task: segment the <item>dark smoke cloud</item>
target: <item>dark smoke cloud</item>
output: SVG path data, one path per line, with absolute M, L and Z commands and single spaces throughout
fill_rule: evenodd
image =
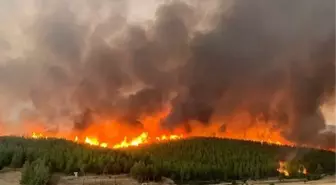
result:
M 33 4 L 37 12 L 25 36 L 30 39 L 33 48 L 19 57 L 5 62 L 0 67 L 0 107 L 11 105 L 15 107 L 20 102 L 29 102 L 31 111 L 48 121 L 55 124 L 65 120 L 74 125 L 75 129 L 84 129 L 93 124 L 96 117 L 117 119 L 127 124 L 141 126 L 140 119 L 146 115 L 153 115 L 161 111 L 169 103 L 172 107 L 171 113 L 161 122 L 163 128 L 172 128 L 183 124 L 188 131 L 192 131 L 189 122 L 196 120 L 204 124 L 210 124 L 213 119 L 220 117 L 223 123 L 230 124 L 230 118 L 238 111 L 247 112 L 251 118 L 251 127 L 257 119 L 272 123 L 274 127 L 286 128 L 283 135 L 292 141 L 303 143 L 331 144 L 334 134 L 319 132 L 325 128 L 325 121 L 318 108 L 334 95 L 335 87 L 335 2 L 331 0 L 318 1 L 312 0 L 257 0 L 253 1 L 237 0 L 230 7 L 228 1 L 163 1 L 156 9 L 152 20 L 145 22 L 132 22 L 129 17 L 131 4 L 136 1 L 65 1 L 53 0 L 47 1 L 35 0 Z M 16 49 L 8 39 L 1 44 L 0 50 Z M 223 124 L 219 131 L 225 132 L 227 126 Z
M 37 43 L 42 45 L 50 52 L 54 55 L 59 58 L 58 62 L 79 62 L 80 57 L 84 40 L 83 37 L 85 28 L 82 27 L 76 24 L 74 24 L 75 20 L 74 14 L 62 3 L 54 3 L 54 9 L 49 12 L 42 12 L 40 18 L 42 20 L 37 20 L 35 27 L 36 27 L 36 40 L 41 43 Z M 42 5 L 41 9 L 48 9 L 48 3 Z
M 87 128 L 92 124 L 93 124 L 93 120 L 94 122 L 92 115 L 92 111 L 89 109 L 85 109 L 87 110 L 83 110 L 85 111 L 77 117 L 75 118 L 74 123 L 74 129 L 79 130 L 83 130 Z
M 208 123 L 216 110 L 219 106 L 221 115 L 229 115 L 238 109 L 243 109 L 255 117 L 262 115 L 265 120 L 275 119 L 277 123 L 290 124 L 292 128 L 285 135 L 293 141 L 305 143 L 315 141 L 319 135 L 319 131 L 326 127 L 318 107 L 323 103 L 323 98 L 334 93 L 335 75 L 335 28 L 335 22 L 334 1 L 326 1 L 317 5 L 315 1 L 288 1 L 237 1 L 232 9 L 229 18 L 225 17 L 220 21 L 215 29 L 206 34 L 202 34 L 194 38 L 191 43 L 192 56 L 183 73 L 184 84 L 188 89 L 187 96 L 176 102 L 172 112 L 165 121 L 163 125 L 170 126 L 190 120 L 198 120 L 204 123 Z M 276 94 L 285 91 L 281 102 L 272 110 L 270 106 L 275 99 Z

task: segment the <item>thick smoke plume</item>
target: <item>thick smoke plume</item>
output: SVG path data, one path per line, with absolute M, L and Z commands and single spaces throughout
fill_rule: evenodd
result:
M 248 114 L 250 127 L 257 121 L 263 121 L 277 128 L 281 128 L 283 137 L 297 143 L 334 145 L 335 137 L 333 133 L 321 133 L 325 128 L 325 121 L 319 108 L 334 96 L 335 90 L 335 0 L 318 1 L 314 0 L 290 0 L 182 1 L 147 1 L 149 9 L 144 9 L 138 1 L 103 1 L 29 0 L 22 7 L 19 1 L 2 1 L 0 6 L 10 10 L 3 12 L 0 20 L 4 22 L 0 27 L 0 111 L 1 123 L 30 120 L 37 120 L 54 125 L 70 125 L 78 130 L 84 129 L 95 123 L 95 119 L 113 119 L 132 126 L 142 127 L 141 117 L 150 116 L 169 109 L 169 114 L 159 123 L 163 129 L 171 129 L 185 124 L 190 132 L 195 121 L 209 126 L 212 122 L 223 122 L 218 131 L 224 132 L 227 125 L 236 123 L 229 121 L 236 115 L 241 112 Z M 137 20 L 139 14 L 145 14 L 145 18 Z M 135 6 L 139 12 L 134 14 Z

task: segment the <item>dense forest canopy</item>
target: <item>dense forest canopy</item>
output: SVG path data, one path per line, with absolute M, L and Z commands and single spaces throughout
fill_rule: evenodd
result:
M 31 139 L 19 137 L 0 137 L 0 168 L 7 166 L 17 168 L 24 166 L 21 180 L 23 184 L 34 184 L 36 180 L 36 176 L 42 176 L 48 178 L 53 172 L 61 172 L 67 174 L 72 174 L 77 171 L 81 176 L 89 173 L 104 174 L 130 174 L 139 181 L 160 180 L 162 176 L 168 177 L 178 182 L 195 181 L 225 181 L 249 179 L 261 179 L 269 177 L 284 177 L 285 173 L 279 173 L 280 161 L 286 162 L 285 170 L 289 173 L 287 178 L 305 177 L 311 174 L 331 174 L 335 173 L 335 153 L 330 151 L 304 148 L 281 146 L 255 142 L 213 138 L 199 137 L 141 146 L 137 147 L 118 150 L 114 150 L 75 143 L 69 141 L 58 139 Z M 305 175 L 302 169 L 306 170 Z

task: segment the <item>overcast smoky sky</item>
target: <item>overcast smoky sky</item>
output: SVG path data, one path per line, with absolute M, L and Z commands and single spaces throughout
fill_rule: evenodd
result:
M 318 1 L 314 0 L 267 0 L 205 1 L 129 0 L 70 1 L 66 0 L 1 0 L 0 5 L 0 116 L 3 123 L 19 122 L 23 120 L 41 120 L 52 125 L 74 125 L 78 129 L 83 129 L 94 122 L 94 115 L 109 119 L 116 119 L 132 126 L 141 126 L 140 118 L 145 115 L 149 116 L 159 112 L 169 105 L 171 110 L 168 116 L 160 122 L 163 129 L 170 129 L 194 120 L 207 124 L 218 119 L 229 125 L 228 119 L 237 112 L 247 112 L 253 120 L 261 119 L 276 126 L 289 128 L 282 134 L 289 140 L 305 143 L 320 142 L 329 142 L 334 135 L 324 135 L 319 132 L 325 128 L 325 119 L 321 112 L 320 106 L 329 103 L 334 108 L 335 74 L 335 0 Z

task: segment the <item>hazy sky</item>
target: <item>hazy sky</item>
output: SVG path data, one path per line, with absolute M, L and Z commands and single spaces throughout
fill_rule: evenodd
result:
M 177 103 L 171 117 L 180 116 L 179 121 L 184 119 L 180 112 L 186 112 L 186 119 L 200 119 L 223 109 L 231 102 L 232 110 L 240 106 L 262 114 L 265 107 L 280 109 L 274 112 L 287 114 L 298 122 L 305 122 L 316 114 L 316 103 L 323 94 L 324 86 L 330 85 L 324 74 L 319 71 L 325 67 L 309 58 L 312 50 L 330 46 L 323 42 L 331 38 L 334 30 L 333 18 L 336 11 L 331 9 L 333 2 L 319 3 L 315 1 L 285 2 L 274 1 L 266 3 L 246 1 L 188 0 L 176 5 L 167 0 L 0 0 L 0 107 L 3 120 L 11 122 L 26 114 L 32 116 L 41 115 L 53 120 L 91 106 L 113 112 L 109 109 L 117 104 L 123 106 L 122 110 L 127 112 L 129 107 L 136 106 L 141 103 L 147 106 L 147 101 L 138 97 L 126 101 L 117 94 L 125 88 L 146 87 L 155 87 L 156 92 L 149 90 L 142 94 L 145 98 L 156 97 L 155 101 L 161 102 L 160 97 L 150 94 L 168 90 L 180 95 L 177 99 L 169 103 Z M 327 124 L 336 124 L 334 105 L 330 105 L 323 110 L 327 116 Z M 292 67 L 300 72 L 288 77 L 287 73 Z M 134 65 L 136 69 L 130 72 L 128 65 Z M 148 110 L 138 106 L 135 112 Z M 243 93 L 247 93 L 246 102 L 242 101 Z M 270 84 L 266 79 L 279 80 Z M 73 100 L 81 95 L 88 98 Z M 223 94 L 229 94 L 228 99 L 222 98 Z M 316 82 L 307 83 L 306 78 Z M 172 89 L 163 89 L 164 84 Z M 113 62 L 105 61 L 106 57 Z M 179 67 L 191 62 L 185 67 Z M 36 109 L 35 113 L 28 112 Z M 139 66 L 139 62 L 146 63 Z M 217 105 L 218 101 L 224 105 Z M 183 72 L 188 75 L 179 75 Z M 178 14 L 175 18 L 173 13 Z
M 55 11 L 55 7 L 65 5 L 74 15 L 78 25 L 91 26 L 93 31 L 100 23 L 104 28 L 104 24 L 112 21 L 112 25 L 105 25 L 113 28 L 114 20 L 108 21 L 112 14 L 120 15 L 125 18 L 127 24 L 138 24 L 151 25 L 151 22 L 155 21 L 157 7 L 163 3 L 169 2 L 169 0 L 116 0 L 112 1 L 108 0 L 101 0 L 97 1 L 89 0 L 50 0 L 46 1 L 42 0 L 0 0 L 0 66 L 13 66 L 13 71 L 10 72 L 9 68 L 5 69 L 8 73 L 16 73 L 17 75 L 11 75 L 13 79 L 1 79 L 6 86 L 0 86 L 0 93 L 6 90 L 4 87 L 10 88 L 15 86 L 15 88 L 19 87 L 21 96 L 3 92 L 0 96 L 0 107 L 8 107 L 1 112 L 7 118 L 1 118 L 8 120 L 17 120 L 23 109 L 33 109 L 32 102 L 22 97 L 26 93 L 24 89 L 35 83 L 38 78 L 39 73 L 44 72 L 39 70 L 37 66 L 41 67 L 40 63 L 44 60 L 53 60 L 53 56 L 51 56 L 42 48 L 37 45 L 39 45 L 36 33 L 38 29 L 44 29 L 38 27 L 46 16 Z M 210 11 L 216 7 L 218 0 L 210 0 L 205 3 L 201 1 L 195 5 L 201 6 L 207 4 L 203 11 Z M 229 8 L 231 0 L 227 0 L 227 4 Z M 33 68 L 34 73 L 27 73 Z M 73 15 L 64 15 L 68 17 Z M 89 27 L 84 29 L 90 30 Z M 197 1 L 189 1 L 193 3 Z

